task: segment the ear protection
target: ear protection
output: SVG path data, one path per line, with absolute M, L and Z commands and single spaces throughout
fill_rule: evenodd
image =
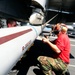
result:
M 68 29 L 66 25 L 62 23 L 58 23 L 53 27 L 53 31 L 55 34 L 59 34 L 60 30 L 62 32 L 67 32 L 67 28 Z

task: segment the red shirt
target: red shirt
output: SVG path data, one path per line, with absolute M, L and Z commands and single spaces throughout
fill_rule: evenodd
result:
M 60 35 L 54 42 L 61 51 L 61 53 L 54 55 L 56 58 L 59 58 L 63 60 L 64 62 L 69 63 L 70 57 L 70 42 L 69 37 L 65 34 L 60 34 Z

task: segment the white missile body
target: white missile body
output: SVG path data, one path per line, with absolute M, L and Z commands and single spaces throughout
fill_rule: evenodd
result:
M 20 58 L 32 44 L 36 38 L 41 32 L 41 26 L 21 26 L 23 27 L 18 27 L 8 28 L 0 29 L 0 75 L 7 75 L 9 71 L 13 68 Z
M 9 28 L 1 28 L 0 31 L 0 75 L 7 75 L 10 71 L 16 64 L 23 55 L 28 49 L 29 48 L 30 48 L 33 43 L 38 36 L 42 31 L 45 26 L 46 25 L 42 25 L 44 17 L 44 12 L 43 14 L 42 10 L 38 9 L 36 9 L 32 14 L 29 19 L 30 23 L 34 25 L 38 25 L 36 26 L 30 26 L 32 25 L 28 26 L 15 27 Z M 43 9 L 45 9 L 46 1 L 48 0 L 32 0 L 35 1 L 42 6 Z M 40 24 L 42 26 L 37 26 Z

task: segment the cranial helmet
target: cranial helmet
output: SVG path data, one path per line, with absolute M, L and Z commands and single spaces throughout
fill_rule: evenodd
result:
M 53 31 L 56 35 L 57 34 L 61 31 L 62 32 L 67 32 L 68 28 L 67 27 L 64 23 L 57 23 L 55 26 L 54 24 Z

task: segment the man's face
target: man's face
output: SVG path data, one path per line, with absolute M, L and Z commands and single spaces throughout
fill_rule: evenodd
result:
M 17 23 L 16 25 L 16 22 L 13 22 L 12 25 L 12 27 L 16 27 Z

